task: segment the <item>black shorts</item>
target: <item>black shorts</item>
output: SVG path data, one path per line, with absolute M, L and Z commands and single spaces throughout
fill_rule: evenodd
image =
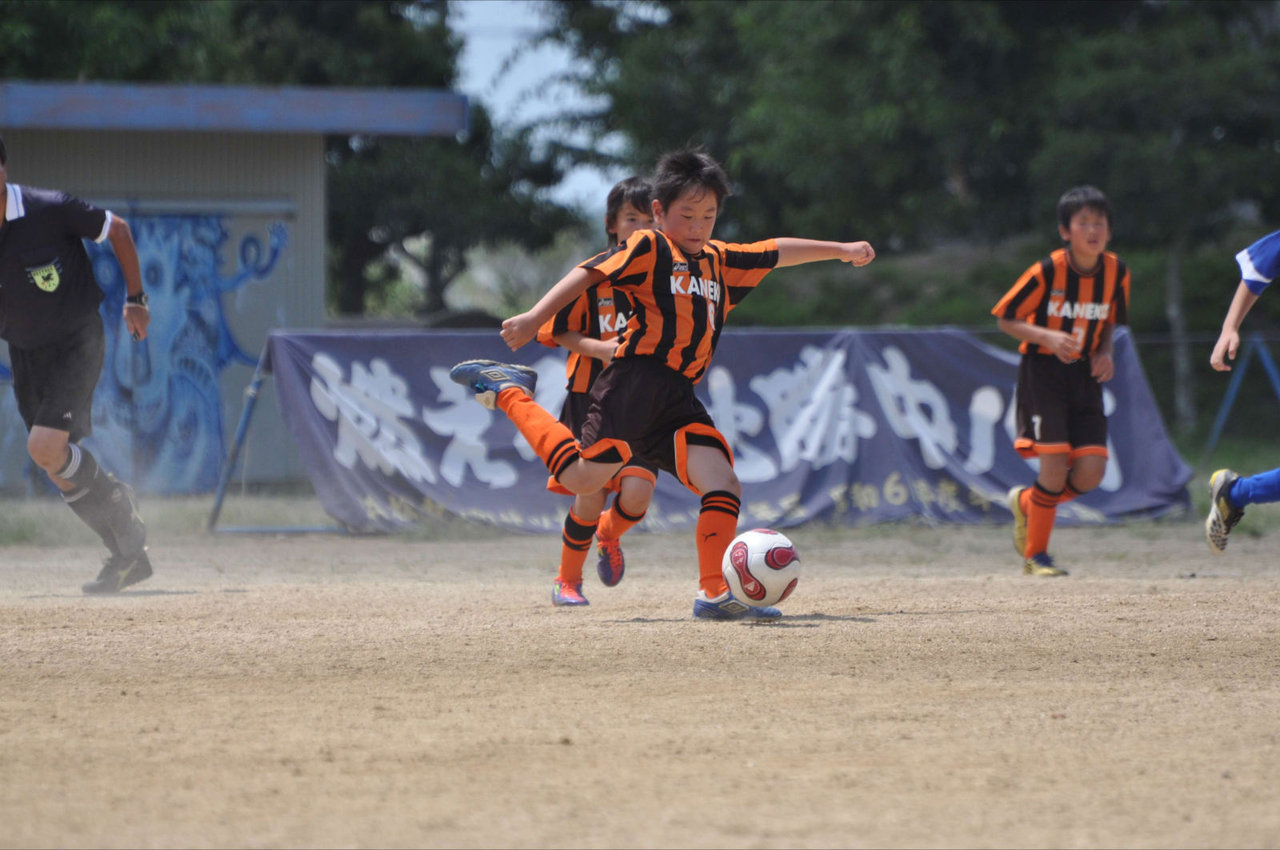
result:
M 582 427 L 587 418 L 591 403 L 591 394 L 569 391 L 567 395 L 559 418 L 560 422 L 566 426 L 581 443 Z M 638 457 L 634 457 L 624 466 L 624 470 L 639 468 L 656 475 L 658 467 Z
M 101 374 L 105 355 L 105 341 L 102 321 L 96 313 L 58 342 L 33 349 L 9 348 L 14 390 L 20 413 L 29 432 L 36 425 L 68 432 L 70 442 L 75 443 L 92 432 L 91 412 L 94 391 Z
M 1017 416 L 1018 434 L 1014 446 L 1022 457 L 1032 457 L 1044 454 L 1099 455 L 1106 457 L 1107 423 L 1104 411 L 1101 383 L 1092 376 L 1089 358 L 1084 358 L 1066 365 L 1052 355 L 1024 354 L 1019 365 L 1017 388 Z
M 679 429 L 695 423 L 715 428 L 711 418 L 695 395 L 692 381 L 651 356 L 616 358 L 598 377 L 592 388 L 590 406 L 582 428 L 580 443 L 584 449 L 603 439 L 619 439 L 628 443 L 635 459 L 684 480 L 677 469 L 675 435 Z

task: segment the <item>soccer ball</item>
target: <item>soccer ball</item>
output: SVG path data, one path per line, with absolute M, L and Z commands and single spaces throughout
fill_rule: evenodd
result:
M 800 559 L 792 542 L 783 534 L 767 529 L 756 529 L 739 534 L 729 545 L 722 560 L 722 573 L 734 597 L 748 605 L 759 607 L 775 605 L 788 597 L 797 585 L 800 569 Z

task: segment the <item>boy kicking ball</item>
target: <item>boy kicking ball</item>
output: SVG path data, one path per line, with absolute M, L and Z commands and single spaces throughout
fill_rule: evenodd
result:
M 702 499 L 695 534 L 700 585 L 693 606 L 694 618 L 718 620 L 772 620 L 781 617 L 779 609 L 751 607 L 732 597 L 721 573 L 722 558 L 737 529 L 742 487 L 733 470 L 732 449 L 694 393 L 694 385 L 705 375 L 726 317 L 774 268 L 833 259 L 864 267 L 876 256 L 869 243 L 777 238 L 742 245 L 712 239 L 712 230 L 729 189 L 726 174 L 710 156 L 698 149 L 665 154 L 654 175 L 652 209 L 656 228 L 638 230 L 624 244 L 584 262 L 561 279 L 530 311 L 505 320 L 500 334 L 513 351 L 530 341 L 547 320 L 591 286 L 606 282 L 629 298 L 633 309 L 608 366 L 595 382 L 580 439 L 532 399 L 536 374 L 521 366 L 471 360 L 454 366 L 450 376 L 507 415 L 563 487 L 576 494 L 597 492 L 629 461 L 636 457 L 673 475 Z

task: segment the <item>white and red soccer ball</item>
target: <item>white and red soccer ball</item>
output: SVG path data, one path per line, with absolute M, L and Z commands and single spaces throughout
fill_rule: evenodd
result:
M 785 535 L 769 529 L 756 529 L 741 533 L 729 545 L 722 560 L 722 573 L 734 597 L 746 604 L 757 607 L 772 606 L 786 599 L 793 591 L 798 581 L 800 570 L 800 560 L 794 545 Z

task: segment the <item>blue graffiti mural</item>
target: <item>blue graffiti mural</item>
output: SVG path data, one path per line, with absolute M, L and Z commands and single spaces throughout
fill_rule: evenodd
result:
M 220 387 L 221 372 L 233 363 L 255 364 L 257 359 L 236 341 L 228 324 L 223 296 L 251 283 L 269 278 L 289 238 L 283 222 L 270 224 L 266 243 L 251 234 L 239 240 L 236 271 L 224 277 L 222 250 L 230 237 L 222 215 L 155 215 L 128 218 L 138 250 L 144 286 L 150 298 L 151 321 L 146 340 L 130 340 L 120 319 L 126 288 L 110 244 L 87 244 L 95 273 L 106 296 L 101 308 L 106 327 L 106 360 L 93 405 L 93 435 L 85 441 L 105 467 L 121 472 L 143 491 L 162 494 L 206 492 L 215 489 L 226 450 Z

